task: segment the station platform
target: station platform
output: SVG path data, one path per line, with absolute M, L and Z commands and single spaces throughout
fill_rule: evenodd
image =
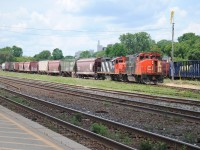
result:
M 0 150 L 89 150 L 89 149 L 65 137 L 46 128 L 20 115 L 15 113 L 4 107 L 3 108 L 0 104 Z

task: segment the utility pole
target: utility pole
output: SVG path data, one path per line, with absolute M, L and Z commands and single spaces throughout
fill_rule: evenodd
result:
M 174 23 L 175 25 L 174 20 L 174 12 L 172 9 L 171 14 L 171 16 L 170 21 L 172 25 L 172 55 L 171 53 L 172 58 L 171 59 L 172 63 L 170 64 L 172 64 L 171 69 L 172 81 L 174 81 Z

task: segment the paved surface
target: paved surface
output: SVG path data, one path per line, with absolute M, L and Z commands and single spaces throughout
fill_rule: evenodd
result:
M 89 150 L 89 149 L 73 141 L 42 126 L 9 110 L 1 106 L 0 107 L 0 150 Z

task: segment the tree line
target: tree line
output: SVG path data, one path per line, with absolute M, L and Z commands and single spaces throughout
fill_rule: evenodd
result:
M 172 44 L 171 40 L 161 40 L 156 43 L 151 37 L 149 33 L 143 32 L 133 34 L 129 33 L 120 35 L 119 40 L 121 41 L 118 43 L 116 43 L 107 47 L 105 51 L 96 52 L 93 55 L 85 54 L 90 52 L 88 51 L 84 51 L 83 54 L 85 55 L 79 55 L 83 58 L 96 57 L 113 57 L 125 55 L 129 55 L 136 54 L 142 52 L 158 52 L 163 55 L 161 56 L 166 56 L 171 57 L 172 48 Z M 200 60 L 200 36 L 193 33 L 186 33 L 179 37 L 178 36 L 178 41 L 174 43 L 174 59 L 175 61 L 188 60 Z
M 151 38 L 150 34 L 149 34 L 145 32 L 141 32 L 133 34 L 129 33 L 123 34 L 119 37 L 120 42 L 110 45 L 103 51 L 96 52 L 93 54 L 86 50 L 84 51 L 80 54 L 80 58 L 101 57 L 111 57 L 111 58 L 119 56 L 136 54 L 142 52 L 158 52 L 162 54 L 162 56 L 167 56 L 171 57 L 172 45 L 172 44 L 170 40 L 166 40 L 164 39 L 157 42 Z M 73 56 L 66 56 L 64 57 L 62 52 L 63 51 L 58 48 L 54 49 L 52 53 L 48 50 L 44 50 L 38 54 L 37 54 L 33 57 L 29 57 L 23 56 L 23 52 L 22 48 L 15 46 L 11 47 L 0 48 L 0 63 L 7 61 L 17 61 L 15 62 L 24 61 L 31 61 L 48 60 L 71 59 L 75 57 Z M 193 33 L 186 33 L 179 37 L 178 36 L 178 41 L 174 43 L 174 59 L 175 61 L 182 60 L 200 60 L 200 36 Z
M 44 50 L 38 54 L 32 57 L 28 56 L 21 56 L 23 55 L 23 51 L 22 48 L 15 46 L 11 47 L 7 47 L 3 48 L 0 49 L 0 63 L 2 63 L 6 61 L 19 62 L 33 61 L 48 60 L 55 60 L 64 59 L 65 57 L 63 55 L 62 50 L 61 50 L 57 48 L 53 50 L 52 55 L 51 52 L 48 50 Z M 66 58 L 73 58 L 73 56 L 66 56 Z

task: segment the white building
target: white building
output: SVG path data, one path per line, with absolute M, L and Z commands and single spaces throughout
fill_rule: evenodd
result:
M 97 48 L 97 52 L 100 51 L 104 50 L 103 49 L 103 47 L 104 46 L 100 45 L 100 41 L 98 40 Z

